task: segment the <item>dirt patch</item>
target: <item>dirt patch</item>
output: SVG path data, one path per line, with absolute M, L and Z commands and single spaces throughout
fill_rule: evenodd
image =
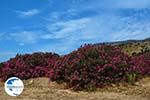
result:
M 35 79 L 31 79 L 24 81 L 25 87 L 25 88 L 23 92 L 20 96 L 16 97 L 12 97 L 7 95 L 4 90 L 4 83 L 0 82 L 0 100 L 150 100 L 150 78 L 145 78 L 142 80 L 136 83 L 136 85 L 132 86 L 131 85 L 123 86 L 122 85 L 110 87 L 109 88 L 101 89 L 97 90 L 93 92 L 84 92 L 86 91 L 75 92 L 68 89 L 64 89 L 64 85 L 66 84 L 61 85 L 57 84 L 54 82 L 50 82 L 48 78 L 37 78 Z

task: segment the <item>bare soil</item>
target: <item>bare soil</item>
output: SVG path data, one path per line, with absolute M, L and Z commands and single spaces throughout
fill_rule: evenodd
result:
M 2 82 L 0 82 L 0 100 L 150 100 L 150 78 L 145 78 L 140 81 L 135 83 L 135 85 L 119 84 L 121 85 L 112 85 L 112 87 L 108 87 L 103 89 L 99 89 L 92 92 L 82 91 L 76 92 L 69 89 L 65 89 L 64 84 L 62 85 L 57 84 L 54 82 L 50 82 L 48 78 L 37 78 L 33 79 L 25 80 L 24 83 L 25 87 L 23 92 L 20 96 L 16 97 L 12 97 L 6 94 L 4 90 L 4 83 Z

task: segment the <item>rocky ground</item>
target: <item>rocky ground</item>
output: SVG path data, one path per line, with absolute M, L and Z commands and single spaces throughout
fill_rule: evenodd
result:
M 68 89 L 64 89 L 64 85 L 59 85 L 53 82 L 49 82 L 49 79 L 45 78 L 37 78 L 35 79 L 31 79 L 24 81 L 25 87 L 24 91 L 23 92 L 20 96 L 16 97 L 12 97 L 7 95 L 4 90 L 4 83 L 2 82 L 0 82 L 0 100 L 150 100 L 150 78 L 145 78 L 138 82 L 133 86 L 134 85 L 121 85 L 123 84 L 117 85 L 112 85 L 112 87 L 110 87 L 102 89 L 97 90 L 93 92 L 92 91 L 88 92 L 86 91 L 82 91 L 76 92 Z

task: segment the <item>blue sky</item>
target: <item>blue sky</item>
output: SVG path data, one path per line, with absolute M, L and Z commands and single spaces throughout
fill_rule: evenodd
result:
M 115 41 L 131 39 L 142 39 L 150 37 L 150 0 L 1 0 L 0 3 L 0 13 L 1 11 L 0 20 L 0 62 L 8 60 L 10 57 L 14 57 L 17 53 L 22 54 L 36 52 L 40 51 L 55 52 L 61 54 L 66 54 L 76 49 L 82 45 L 86 43 L 94 43 Z

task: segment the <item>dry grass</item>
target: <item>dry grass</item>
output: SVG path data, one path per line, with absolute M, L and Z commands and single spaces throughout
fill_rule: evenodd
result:
M 134 53 L 140 53 L 141 51 L 142 50 L 146 47 L 150 48 L 150 42 L 138 42 L 136 43 L 129 43 L 121 45 L 120 46 L 123 52 L 127 54 L 132 55 L 132 53 L 136 52 Z
M 4 83 L 1 82 L 0 85 L 0 100 L 150 100 L 150 78 L 145 78 L 142 80 L 138 82 L 137 82 L 135 86 L 128 85 L 124 85 L 120 84 L 119 86 L 113 85 L 113 87 L 106 88 L 104 89 L 100 89 L 93 92 L 84 92 L 86 91 L 75 92 L 68 89 L 64 89 L 64 83 L 63 85 L 59 85 L 54 82 L 49 82 L 49 79 L 45 78 L 37 78 L 35 79 L 31 79 L 24 81 L 25 87 L 24 91 L 23 92 L 20 96 L 16 97 L 11 97 L 9 96 L 5 93 L 3 85 Z

